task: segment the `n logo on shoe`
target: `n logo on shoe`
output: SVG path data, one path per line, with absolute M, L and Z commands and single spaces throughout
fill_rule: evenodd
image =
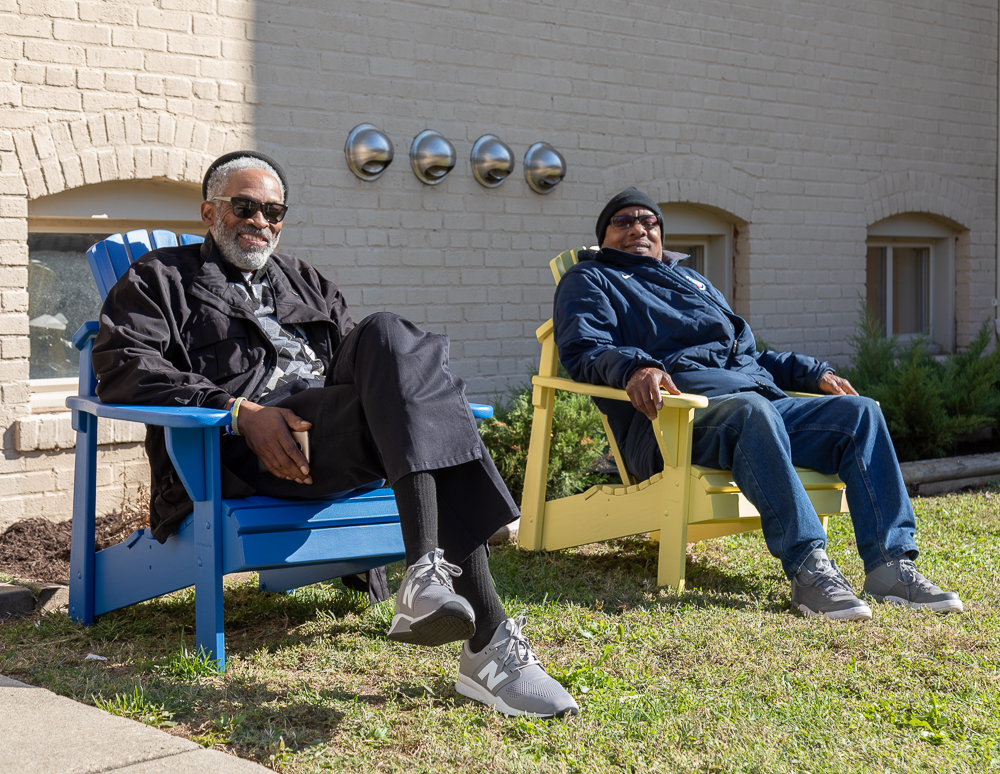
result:
M 403 601 L 405 605 L 412 607 L 412 603 L 417 591 L 417 587 L 416 580 L 411 580 L 404 591 L 403 596 Z
M 486 680 L 487 686 L 491 692 L 494 688 L 510 676 L 509 674 L 501 672 L 498 675 L 498 670 L 500 670 L 500 664 L 497 662 L 489 662 L 478 674 L 478 678 Z

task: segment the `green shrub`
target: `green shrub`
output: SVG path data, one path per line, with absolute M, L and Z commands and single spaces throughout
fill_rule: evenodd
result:
M 593 485 L 607 481 L 607 476 L 595 472 L 595 465 L 606 453 L 607 441 L 598 410 L 589 397 L 560 391 L 556 395 L 552 431 L 551 449 L 547 483 L 547 497 L 551 499 L 578 493 Z M 531 387 L 514 392 L 496 407 L 494 418 L 480 424 L 480 433 L 515 502 L 520 503 L 524 484 L 525 470 L 533 416 Z
M 920 338 L 902 347 L 896 337 L 885 338 L 881 325 L 867 305 L 863 304 L 858 334 L 850 340 L 856 351 L 851 366 L 843 373 L 860 393 L 879 401 L 894 443 L 898 458 L 902 461 L 940 457 L 952 453 L 960 439 L 973 431 L 996 426 L 1000 408 L 1000 347 L 984 356 L 992 336 L 989 321 L 985 323 L 966 352 L 949 356 L 940 361 L 928 354 L 924 340 Z

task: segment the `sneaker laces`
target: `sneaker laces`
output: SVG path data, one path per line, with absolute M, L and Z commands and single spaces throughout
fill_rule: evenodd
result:
M 933 592 L 935 585 L 917 570 L 914 562 L 910 559 L 897 559 L 899 580 L 905 585 L 909 586 L 913 585 L 918 589 Z
M 523 613 L 514 618 L 510 618 L 504 624 L 510 632 L 502 658 L 502 662 L 506 667 L 510 661 L 517 660 L 511 667 L 519 670 L 534 664 L 542 664 L 539 658 L 535 655 L 523 630 L 526 623 L 526 617 Z
M 438 580 L 450 590 L 454 591 L 452 578 L 462 576 L 462 570 L 460 566 L 447 562 L 443 557 L 443 549 L 437 548 L 434 552 L 431 562 L 422 568 L 417 576 L 422 580 L 428 580 L 434 577 Z
M 853 588 L 839 569 L 833 560 L 822 560 L 818 562 L 814 571 L 807 571 L 824 593 L 831 597 L 837 592 L 845 593 L 854 596 Z

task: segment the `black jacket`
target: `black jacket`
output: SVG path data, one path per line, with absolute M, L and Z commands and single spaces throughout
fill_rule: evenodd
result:
M 164 406 L 181 405 L 223 409 L 231 397 L 258 398 L 276 363 L 277 354 L 249 305 L 227 283 L 242 280 L 240 272 L 223 260 L 209 235 L 203 244 L 154 250 L 139 258 L 110 291 L 101 311 L 100 328 L 91 357 L 98 380 L 97 393 L 102 402 Z M 289 255 L 273 253 L 264 268 L 275 297 L 276 315 L 281 323 L 299 325 L 322 362 L 327 366 L 344 336 L 354 327 L 346 302 L 337 286 L 323 278 L 312 266 Z M 166 452 L 162 428 L 148 427 L 145 447 L 151 464 L 150 516 L 154 535 L 162 542 L 193 508 Z M 252 490 L 223 467 L 223 496 L 248 496 Z

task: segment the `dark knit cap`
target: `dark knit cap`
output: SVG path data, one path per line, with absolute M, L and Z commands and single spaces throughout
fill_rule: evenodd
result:
M 288 185 L 284 170 L 274 159 L 262 153 L 250 150 L 241 150 L 228 153 L 215 160 L 210 166 L 203 177 L 202 190 L 203 199 L 207 200 L 208 185 L 211 177 L 220 166 L 240 158 L 253 158 L 264 162 L 273 168 L 280 180 L 282 186 L 283 200 L 287 200 Z
M 631 187 L 615 195 L 607 204 L 597 219 L 596 234 L 599 246 L 603 243 L 606 232 L 611 219 L 617 212 L 625 208 L 636 206 L 646 208 L 657 216 L 662 233 L 663 223 L 662 214 L 657 204 L 646 194 L 634 187 Z

